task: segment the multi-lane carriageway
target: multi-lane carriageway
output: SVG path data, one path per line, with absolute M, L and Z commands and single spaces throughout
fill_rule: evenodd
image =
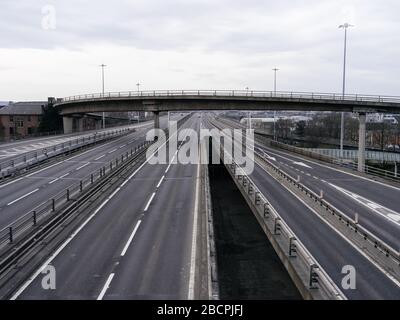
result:
M 175 163 L 152 165 L 145 161 L 123 181 L 96 203 L 87 217 L 43 262 L 12 294 L 12 299 L 186 299 L 195 297 L 195 274 L 199 253 L 196 243 L 200 238 L 198 223 L 199 193 L 199 166 L 195 164 L 183 164 Z M 398 281 L 387 275 L 369 258 L 318 217 L 303 201 L 288 191 L 261 167 L 257 163 L 251 178 L 322 267 L 340 288 L 342 277 L 342 266 L 353 265 L 357 272 L 357 289 L 342 291 L 348 299 L 400 299 L 400 289 Z M 396 187 L 372 181 L 362 177 L 337 170 L 328 166 L 261 145 L 257 145 L 271 161 L 279 162 L 281 167 L 293 175 L 300 175 L 303 182 L 315 190 L 324 189 L 326 198 L 351 216 L 358 212 L 360 221 L 374 233 L 396 248 L 400 247 L 397 206 L 400 190 Z M 133 133 L 113 140 L 0 185 L 0 227 L 5 227 L 20 216 L 77 180 L 107 163 L 133 146 L 143 142 L 147 126 Z M 57 274 L 56 290 L 44 290 L 41 285 L 43 275 L 41 271 L 48 265 L 54 266 Z M 182 126 L 181 130 L 212 126 L 211 115 L 191 116 Z M 161 127 L 166 127 L 166 120 L 161 120 Z
M 343 278 L 342 267 L 346 265 L 353 265 L 357 272 L 357 288 L 353 290 L 342 291 L 348 299 L 400 299 L 400 282 L 392 277 L 387 276 L 380 267 L 342 236 L 318 217 L 307 204 L 280 184 L 256 162 L 254 171 L 250 176 L 253 181 L 280 214 L 293 231 L 339 287 Z M 326 199 L 347 214 L 354 217 L 358 212 L 359 222 L 394 248 L 400 248 L 400 214 L 396 211 L 399 207 L 400 188 L 379 182 L 320 163 L 285 152 L 267 147 L 255 142 L 255 147 L 262 151 L 265 158 L 274 163 L 279 164 L 281 169 L 295 177 L 300 175 L 300 181 L 318 193 L 322 190 Z M 241 127 L 238 123 L 228 121 L 228 127 Z

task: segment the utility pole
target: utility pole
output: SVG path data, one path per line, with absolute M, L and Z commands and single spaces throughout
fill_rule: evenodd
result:
M 344 24 L 338 27 L 344 29 L 344 49 L 343 68 L 343 72 L 342 93 L 342 99 L 344 100 L 345 95 L 346 83 L 346 69 L 347 49 L 347 29 L 350 27 L 354 27 L 348 23 L 344 23 Z M 340 154 L 341 158 L 343 157 L 343 153 L 344 135 L 344 112 L 341 112 L 341 121 L 340 142 Z
M 252 112 L 248 111 L 248 126 L 250 130 L 251 128 L 251 113 Z M 249 91 L 249 87 L 244 88 L 246 89 L 246 96 L 248 96 Z
M 276 96 L 277 80 L 277 71 L 280 69 L 276 68 L 271 69 L 274 71 L 274 96 Z M 273 132 L 275 142 L 277 140 L 276 133 L 276 110 L 274 110 L 274 115 Z
M 137 88 L 137 93 L 139 97 L 140 87 L 140 83 L 138 83 L 136 84 Z M 139 124 L 140 120 L 139 120 L 140 118 L 140 114 L 138 110 L 137 112 L 137 121 Z
M 102 96 L 104 99 L 104 69 L 106 66 L 105 64 L 101 64 L 100 66 L 102 69 Z M 105 113 L 103 110 L 102 115 L 102 128 L 105 129 Z

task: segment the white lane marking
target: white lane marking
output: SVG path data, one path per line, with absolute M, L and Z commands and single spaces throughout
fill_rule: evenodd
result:
M 18 297 L 37 277 L 47 266 L 48 264 L 52 262 L 55 258 L 73 239 L 77 235 L 93 218 L 105 205 L 109 202 L 110 198 L 107 198 L 94 212 L 68 239 L 58 248 L 40 268 L 34 273 L 32 277 L 27 280 L 13 296 L 12 296 L 10 300 L 14 300 L 18 298 Z M 148 159 L 140 165 L 138 169 L 136 169 L 120 187 L 122 188 L 128 181 L 132 179 L 141 168 L 155 155 L 157 151 L 150 155 Z M 175 133 L 166 141 L 168 141 L 177 133 Z M 164 143 L 161 147 L 167 143 L 168 142 L 164 142 Z M 100 146 L 94 149 L 101 147 Z M 95 150 L 93 149 L 88 151 Z M 113 142 L 109 142 L 108 144 Z
M 399 213 L 381 205 L 370 200 L 357 194 L 345 189 L 331 183 L 329 183 L 330 186 L 343 193 L 357 202 L 361 204 L 379 215 L 394 223 L 398 225 L 400 225 L 400 213 Z
M 85 167 L 91 163 L 89 162 L 87 162 L 87 163 L 83 165 L 78 167 L 75 169 L 76 171 L 81 169 Z
M 110 154 L 116 151 L 118 149 L 116 148 L 108 152 Z
M 49 184 L 52 184 L 60 179 L 61 178 L 57 178 L 49 182 Z
M 145 209 L 144 207 L 144 211 L 145 213 L 148 209 L 156 193 L 157 192 L 153 192 L 153 193 L 147 203 Z
M 120 149 L 126 146 L 128 144 L 123 144 L 125 145 L 122 145 L 118 148 Z
M 105 294 L 108 289 L 113 278 L 115 274 L 113 273 L 111 273 L 108 278 L 98 297 L 97 296 L 97 300 L 102 300 Z
M 18 198 L 7 204 L 7 206 L 9 206 L 22 199 L 38 191 L 40 189 L 38 188 Z
M 19 178 L 10 182 L 7 183 L 0 186 L 0 189 L 14 183 L 23 179 L 24 179 L 24 177 L 20 177 L 22 178 Z
M 94 159 L 96 161 L 106 156 L 105 155 L 105 154 L 102 155 Z
M 165 175 L 163 175 L 160 180 L 156 187 L 157 188 L 159 188 L 161 184 L 165 177 Z
M 316 210 L 311 207 L 302 199 L 295 193 L 287 187 L 286 186 L 282 184 L 283 187 L 288 191 L 313 213 L 324 223 L 325 223 L 337 234 L 344 240 L 360 254 L 374 266 L 381 272 L 385 274 L 390 280 L 398 286 L 400 286 L 400 281 L 399 281 L 386 271 L 367 255 L 363 250 L 358 247 L 352 242 L 344 235 L 340 232 L 327 220 L 320 216 Z M 261 164 L 257 162 L 258 166 L 275 180 L 279 183 L 279 181 L 263 168 Z
M 141 220 L 139 220 L 135 226 L 134 229 L 129 238 L 121 253 L 121 256 L 124 256 L 126 253 L 136 233 L 141 223 Z
M 56 163 L 47 167 L 41 169 L 37 171 L 27 175 L 24 177 L 29 177 L 41 172 L 48 169 L 61 164 L 65 162 L 66 161 L 62 161 L 58 163 Z
M 195 277 L 196 261 L 197 233 L 198 229 L 197 225 L 198 215 L 199 190 L 200 180 L 200 165 L 199 162 L 197 166 L 196 189 L 196 193 L 195 198 L 193 223 L 192 236 L 191 258 L 189 282 L 188 300 L 194 300 Z
M 67 173 L 63 175 L 58 178 L 61 179 L 69 175 L 71 173 Z
M 171 162 L 167 167 L 165 171 L 166 174 L 169 170 L 171 165 Z
M 294 164 L 305 167 L 311 169 L 312 169 L 312 167 L 302 162 L 293 162 Z
M 21 293 L 34 281 L 37 277 L 58 255 L 75 237 L 93 218 L 108 202 L 111 199 L 107 198 L 94 212 L 77 230 L 73 232 L 69 238 L 48 258 L 45 262 L 20 288 L 10 299 L 11 300 L 16 300 Z

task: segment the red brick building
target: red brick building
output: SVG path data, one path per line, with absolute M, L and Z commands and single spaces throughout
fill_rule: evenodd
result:
M 22 137 L 33 134 L 37 132 L 43 111 L 43 107 L 48 103 L 45 101 L 36 101 L 32 102 L 23 102 L 11 103 L 7 106 L 0 108 L 0 136 L 3 140 L 5 138 L 16 137 Z

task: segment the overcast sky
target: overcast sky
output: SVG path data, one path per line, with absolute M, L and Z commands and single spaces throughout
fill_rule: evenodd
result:
M 400 1 L 396 0 L 273 0 L 116 0 L 110 1 L 46 0 L 0 0 L 0 100 L 35 100 L 101 91 L 101 72 L 99 64 L 105 63 L 105 91 L 136 90 L 136 83 L 140 82 L 142 90 L 163 89 L 236 89 L 273 90 L 273 68 L 278 66 L 278 90 L 289 91 L 341 92 L 344 31 L 337 26 L 347 21 L 356 27 L 349 29 L 348 55 L 347 93 L 400 95 Z

